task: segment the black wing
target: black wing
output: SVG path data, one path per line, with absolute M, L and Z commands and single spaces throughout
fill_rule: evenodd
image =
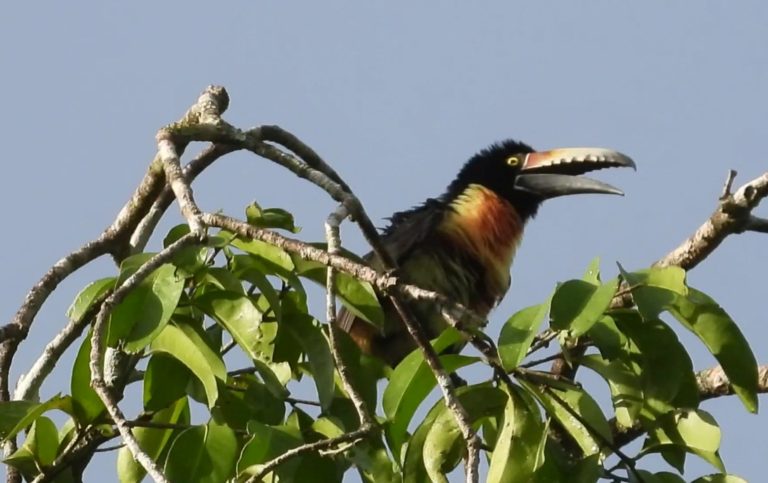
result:
M 399 264 L 408 257 L 414 247 L 427 239 L 429 235 L 433 233 L 442 220 L 447 208 L 445 202 L 440 199 L 431 198 L 421 205 L 410 210 L 396 213 L 390 219 L 390 224 L 382 234 L 383 242 L 392 255 Z
M 414 247 L 423 242 L 433 233 L 443 218 L 447 208 L 446 203 L 440 199 L 431 198 L 422 204 L 410 210 L 396 213 L 390 218 L 390 225 L 382 232 L 382 242 L 392 256 L 399 265 L 408 257 Z M 349 333 L 357 317 L 346 309 L 341 309 L 337 319 L 338 326 Z M 373 253 L 369 253 L 363 258 L 374 268 L 379 269 L 383 268 L 377 257 Z

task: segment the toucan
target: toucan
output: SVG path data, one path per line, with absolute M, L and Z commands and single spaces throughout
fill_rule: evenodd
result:
M 588 193 L 623 195 L 622 191 L 606 183 L 580 176 L 594 170 L 613 167 L 635 167 L 635 163 L 627 156 L 616 151 L 602 148 L 569 148 L 535 151 L 525 143 L 505 139 L 480 151 L 467 161 L 443 194 L 407 211 L 395 213 L 382 234 L 383 243 L 398 265 L 397 274 L 402 281 L 437 292 L 470 309 L 483 318 L 500 302 L 510 286 L 510 269 L 526 223 L 535 216 L 542 202 L 555 197 Z M 344 309 L 340 310 L 337 325 L 347 332 L 364 353 L 375 356 L 394 368 L 416 346 L 393 307 L 380 293 L 379 299 L 385 314 L 384 326 L 376 326 Z M 428 337 L 437 337 L 448 325 L 436 308 L 425 302 L 409 302 L 409 309 Z M 373 268 L 383 269 L 381 261 L 372 253 L 364 258 Z

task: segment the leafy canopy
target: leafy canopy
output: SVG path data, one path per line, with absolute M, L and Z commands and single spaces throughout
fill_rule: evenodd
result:
M 706 460 L 716 473 L 695 481 L 739 482 L 739 477 L 726 475 L 718 450 L 722 433 L 713 417 L 699 406 L 699 395 L 691 358 L 674 331 L 681 327 L 694 333 L 722 367 L 747 411 L 757 411 L 757 366 L 752 351 L 737 325 L 712 298 L 687 285 L 684 271 L 673 267 L 626 272 L 622 267 L 618 277 L 602 283 L 596 259 L 581 279 L 560 283 L 546 301 L 520 310 L 505 322 L 497 342 L 501 365 L 513 378 L 511 385 L 499 380 L 480 357 L 446 353 L 440 359 L 449 372 L 471 367 L 486 377 L 460 388 L 457 394 L 481 436 L 489 465 L 487 480 L 494 482 L 591 482 L 620 476 L 630 481 L 679 482 L 687 454 Z M 137 357 L 140 377 L 124 389 L 142 395 L 142 412 L 127 416 L 137 422 L 134 433 L 144 451 L 159 464 L 171 481 L 199 482 L 246 481 L 272 459 L 295 447 L 352 432 L 360 426 L 351 402 L 342 387 L 329 346 L 328 327 L 309 312 L 306 280 L 325 284 L 325 267 L 266 243 L 219 231 L 203 246 L 188 247 L 137 286 L 111 313 L 106 344 Z M 391 371 L 364 355 L 345 337 L 340 348 L 354 383 L 372 408 L 379 407 L 380 432 L 329 455 L 310 451 L 286 461 L 264 477 L 269 481 L 341 481 L 343 473 L 356 470 L 364 481 L 443 481 L 467 453 L 452 414 L 441 401 L 427 407 L 437 382 L 417 350 Z M 17 451 L 4 460 L 30 481 L 47 469 L 83 428 L 98 427 L 106 441 L 119 436 L 99 397 L 90 386 L 90 336 L 84 337 L 71 372 L 71 392 L 40 403 L 17 401 L 0 404 L 0 438 L 27 435 Z M 114 277 L 98 280 L 81 290 L 67 313 L 76 320 L 154 255 L 146 252 L 127 259 Z M 337 278 L 338 296 L 349 309 L 377 325 L 384 318 L 373 287 L 344 273 Z M 576 381 L 553 377 L 535 362 L 563 349 L 568 363 L 580 365 L 604 381 L 611 401 L 603 401 Z M 281 209 L 263 209 L 254 204 L 247 209 L 248 222 L 259 227 L 298 232 L 291 215 Z M 117 473 L 122 483 L 141 481 L 146 473 L 124 447 L 117 459 Z M 645 438 L 641 449 L 618 459 L 619 434 L 638 430 Z M 647 455 L 659 453 L 673 470 L 653 473 L 642 469 Z M 635 309 L 611 309 L 611 302 L 620 290 L 632 292 Z M 451 329 L 432 342 L 438 353 L 451 346 L 462 336 Z M 300 400 L 294 396 L 295 382 L 308 377 L 314 382 L 314 396 L 308 402 L 304 384 Z M 189 232 L 185 224 L 172 229 L 164 241 L 165 247 Z M 57 409 L 70 419 L 59 428 L 46 414 Z M 192 421 L 191 405 L 204 409 L 204 419 Z M 67 468 L 55 481 L 74 481 L 72 470 Z M 559 349 L 547 348 L 547 339 L 556 339 Z

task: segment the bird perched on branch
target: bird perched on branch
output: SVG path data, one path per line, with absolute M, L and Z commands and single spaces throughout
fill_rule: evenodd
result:
M 510 140 L 489 146 L 469 159 L 444 194 L 408 211 L 396 213 L 391 217 L 391 224 L 383 233 L 382 241 L 399 266 L 398 273 L 403 281 L 437 292 L 471 309 L 483 318 L 500 302 L 510 286 L 510 268 L 526 222 L 534 217 L 543 200 L 561 196 L 585 193 L 623 194 L 620 190 L 605 183 L 579 176 L 587 172 L 608 167 L 636 167 L 629 157 L 615 151 L 598 148 L 571 148 L 537 152 L 525 144 Z M 379 357 L 394 367 L 416 346 L 393 308 L 384 297 L 379 297 L 387 319 L 383 327 L 378 327 L 342 308 L 337 322 L 352 338 L 363 352 Z M 436 337 L 448 326 L 435 307 L 428 304 L 411 302 L 408 306 L 429 337 Z M 371 266 L 380 269 L 382 265 L 375 255 L 370 254 L 365 258 Z

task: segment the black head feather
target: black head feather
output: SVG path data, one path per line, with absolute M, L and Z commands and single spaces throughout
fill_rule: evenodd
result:
M 534 216 L 541 200 L 513 189 L 515 176 L 520 168 L 510 167 L 507 161 L 510 156 L 519 156 L 521 163 L 526 154 L 534 152 L 532 148 L 524 143 L 509 139 L 491 145 L 472 156 L 465 164 L 446 190 L 444 194 L 437 198 L 431 198 L 409 210 L 395 213 L 389 218 L 390 224 L 384 231 L 384 237 L 390 237 L 400 231 L 402 226 L 409 225 L 427 233 L 439 221 L 442 213 L 450 208 L 451 201 L 458 197 L 472 184 L 478 184 L 492 190 L 514 204 L 519 214 L 525 218 Z
M 512 181 L 519 168 L 510 167 L 507 163 L 507 159 L 518 154 L 522 160 L 526 154 L 534 151 L 531 147 L 524 143 L 512 140 L 507 140 L 495 143 L 477 153 L 468 160 L 460 171 L 455 179 L 447 188 L 447 195 L 450 200 L 462 193 L 469 184 L 479 184 L 495 191 L 503 195 L 510 194 L 512 190 Z
M 534 149 L 524 143 L 510 139 L 495 143 L 480 151 L 469 159 L 462 168 L 455 179 L 448 187 L 443 197 L 445 201 L 449 202 L 462 194 L 468 186 L 474 184 L 481 185 L 495 192 L 515 205 L 522 215 L 534 215 L 541 200 L 520 192 L 514 189 L 514 179 L 519 171 L 526 154 L 533 153 Z M 517 156 L 521 162 L 515 167 L 509 165 L 507 161 L 511 156 Z

